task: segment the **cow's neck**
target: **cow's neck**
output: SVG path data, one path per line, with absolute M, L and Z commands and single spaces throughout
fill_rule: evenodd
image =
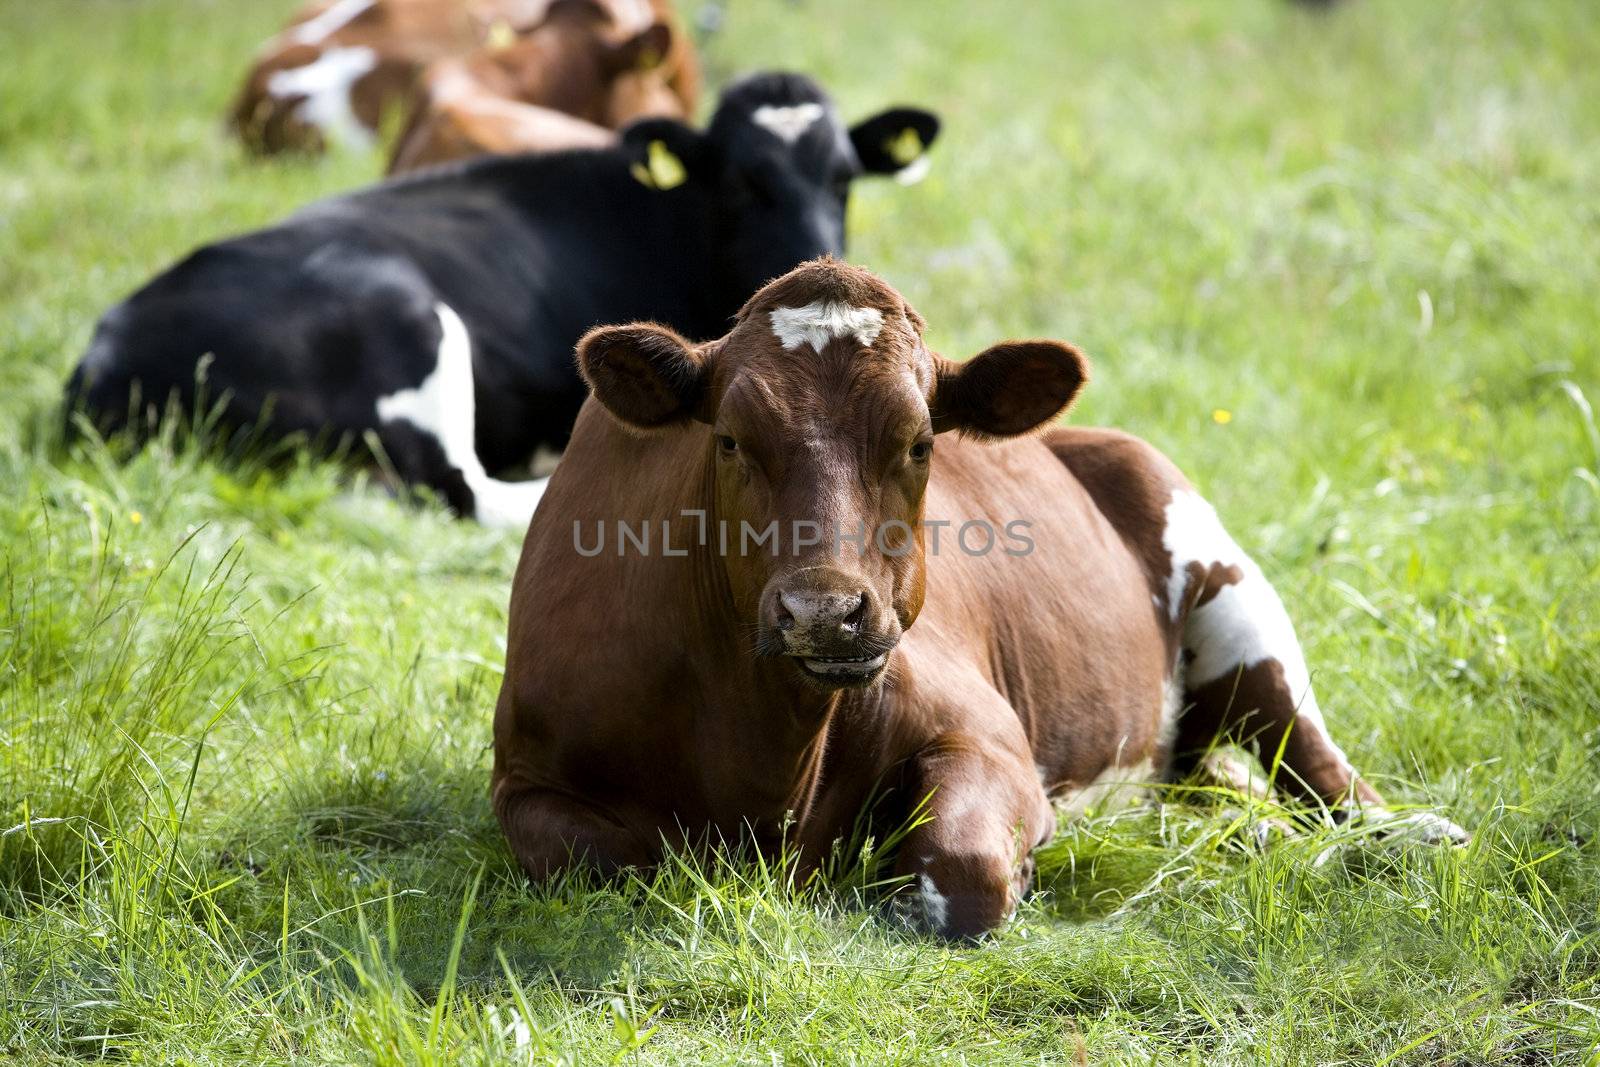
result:
M 696 507 L 707 514 L 707 545 L 695 545 L 691 600 L 695 607 L 694 617 L 705 621 L 702 682 L 710 691 L 703 713 L 714 720 L 698 724 L 736 754 L 746 795 L 758 795 L 781 810 L 747 813 L 756 817 L 792 811 L 803 821 L 821 772 L 823 751 L 829 724 L 840 703 L 840 695 L 824 693 L 804 683 L 790 664 L 777 657 L 757 657 L 753 651 L 752 622 L 736 602 L 719 546 L 720 516 L 716 507 L 714 462 L 709 444 L 704 444 Z M 738 545 L 738 524 L 730 521 L 729 546 Z

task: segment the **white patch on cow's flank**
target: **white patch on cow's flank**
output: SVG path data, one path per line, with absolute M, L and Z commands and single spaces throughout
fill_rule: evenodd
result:
M 290 28 L 287 32 L 289 39 L 296 43 L 316 44 L 352 21 L 361 14 L 375 5 L 376 0 L 336 0 L 338 1 L 316 16 Z
M 756 108 L 752 114 L 752 120 L 788 144 L 794 144 L 826 113 L 822 103 L 808 102 L 789 106 L 763 105 Z
M 940 894 L 934 881 L 929 874 L 924 873 L 919 876 L 919 882 L 926 920 L 931 928 L 936 931 L 944 930 L 948 917 L 948 900 Z
M 1314 728 L 1347 770 L 1353 771 L 1347 757 L 1333 741 L 1312 690 L 1309 672 L 1291 621 L 1280 597 L 1257 565 L 1226 532 L 1211 505 L 1192 490 L 1177 490 L 1166 508 L 1163 544 L 1171 558 L 1166 604 L 1175 622 L 1189 593 L 1189 565 L 1237 567 L 1242 577 L 1238 582 L 1224 586 L 1209 602 L 1192 608 L 1184 626 L 1183 647 L 1190 655 L 1185 686 L 1190 690 L 1271 659 L 1279 663 L 1298 717 L 1295 729 Z
M 461 472 L 474 497 L 474 517 L 486 525 L 514 527 L 527 525 L 548 483 L 548 478 L 515 483 L 490 478 L 475 451 L 475 399 L 470 336 L 460 317 L 447 304 L 434 305 L 442 330 L 436 367 L 420 385 L 376 399 L 377 418 L 384 423 L 402 419 L 437 438 L 447 460 Z
M 774 309 L 770 314 L 773 332 L 787 351 L 808 343 L 819 355 L 829 341 L 848 336 L 854 337 L 862 346 L 872 346 L 883 327 L 883 316 L 879 309 L 853 306 L 829 301 L 817 301 L 803 307 Z
M 294 108 L 295 117 L 320 130 L 332 141 L 360 148 L 372 147 L 376 135 L 362 123 L 354 111 L 351 95 L 354 84 L 378 64 L 375 51 L 367 47 L 330 48 L 310 64 L 274 72 L 267 80 L 267 93 L 276 98 L 305 97 Z

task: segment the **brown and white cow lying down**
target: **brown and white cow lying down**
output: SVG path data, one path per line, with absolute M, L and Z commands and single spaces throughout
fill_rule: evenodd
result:
M 1279 786 L 1338 817 L 1362 813 L 1431 840 L 1461 839 L 1462 830 L 1435 815 L 1392 816 L 1333 740 L 1312 693 L 1307 668 L 1280 598 L 1175 466 L 1148 444 L 1115 430 L 1045 427 L 1066 409 L 1088 375 L 1082 354 L 1055 341 L 1005 341 L 958 365 L 926 349 L 923 321 L 890 286 L 862 270 L 824 259 L 804 265 L 755 294 L 725 338 L 695 346 L 656 324 L 596 328 L 579 345 L 580 365 L 593 393 L 531 525 L 512 592 L 507 667 L 495 718 L 494 806 L 516 857 L 535 880 L 582 860 L 608 871 L 654 862 L 662 846 L 751 830 L 763 848 L 775 845 L 787 824 L 802 858 L 815 862 L 849 829 L 875 787 L 929 802 L 932 818 L 904 839 L 896 867 L 919 888 L 927 925 L 947 937 L 976 936 L 1006 919 L 1031 881 L 1030 853 L 1056 830 L 1052 799 L 1069 803 L 1108 783 L 1180 774 L 1219 739 L 1282 755 Z M 597 548 L 598 530 L 622 519 L 632 533 Z M 752 541 L 776 520 L 778 551 Z
M 257 152 L 320 151 L 330 143 L 363 148 L 375 143 L 384 116 L 408 103 L 424 65 L 481 48 L 506 46 L 540 26 L 559 0 L 312 0 L 260 51 L 230 111 L 230 125 L 247 146 Z M 673 114 L 667 100 L 674 97 L 684 116 L 692 114 L 699 92 L 699 67 L 686 34 L 677 32 L 661 63 L 652 69 L 629 71 L 616 78 L 605 106 L 606 125 L 618 126 L 643 115 Z M 595 0 L 611 17 L 618 33 L 629 36 L 646 32 L 654 22 L 673 21 L 670 0 Z
M 685 105 L 660 78 L 645 77 L 668 57 L 675 34 L 666 22 L 654 21 L 642 29 L 620 26 L 610 11 L 592 0 L 555 0 L 541 24 L 507 45 L 488 45 L 468 55 L 437 60 L 425 67 L 409 105 L 410 115 L 392 153 L 388 173 L 397 173 L 443 162 L 482 155 L 606 146 L 616 141 L 615 127 L 639 117 L 689 118 Z

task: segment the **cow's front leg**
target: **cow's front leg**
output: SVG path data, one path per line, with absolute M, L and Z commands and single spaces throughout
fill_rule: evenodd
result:
M 915 797 L 927 797 L 927 821 L 912 831 L 901 844 L 896 873 L 907 877 L 928 929 L 952 940 L 976 938 L 1007 920 L 1032 882 L 1031 850 L 1049 838 L 1054 828 L 1053 812 L 1029 757 L 995 741 L 964 734 L 947 734 L 926 747 L 915 758 Z
M 505 779 L 494 786 L 493 805 L 516 859 L 534 882 L 541 882 L 572 866 L 589 866 L 610 877 L 626 868 L 647 866 L 654 861 L 654 854 L 638 836 L 612 816 L 568 794 L 551 790 L 523 787 Z

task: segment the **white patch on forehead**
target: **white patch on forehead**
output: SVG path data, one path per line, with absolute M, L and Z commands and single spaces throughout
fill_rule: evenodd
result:
M 1207 603 L 1192 608 L 1184 626 L 1183 647 L 1190 655 L 1185 686 L 1192 689 L 1272 659 L 1279 663 L 1297 714 L 1296 730 L 1314 729 L 1346 768 L 1351 768 L 1347 757 L 1332 740 L 1312 690 L 1309 672 L 1291 621 L 1280 597 L 1257 565 L 1226 532 L 1211 505 L 1192 490 L 1176 490 L 1166 509 L 1163 543 L 1171 558 L 1166 605 L 1175 623 L 1190 592 L 1188 565 L 1237 567 L 1241 580 L 1225 586 Z
M 296 117 L 320 130 L 333 141 L 361 148 L 371 147 L 376 137 L 355 115 L 350 93 L 356 81 L 376 67 L 378 57 L 372 49 L 364 47 L 328 49 L 312 63 L 274 72 L 267 80 L 266 88 L 269 95 L 279 98 L 304 97 L 293 109 Z
M 926 920 L 931 928 L 936 931 L 943 931 L 948 918 L 948 899 L 940 894 L 935 883 L 929 874 L 924 873 L 919 876 L 919 882 Z
M 288 32 L 289 39 L 297 43 L 316 44 L 352 21 L 358 16 L 375 5 L 376 0 L 336 0 L 338 1 L 316 16 L 290 28 Z
M 850 336 L 863 346 L 873 345 L 883 326 L 883 315 L 879 310 L 826 301 L 817 301 L 803 307 L 774 309 L 770 314 L 773 331 L 786 351 L 808 343 L 818 354 L 832 339 Z
M 448 306 L 440 302 L 434 306 L 442 329 L 436 367 L 420 385 L 378 398 L 374 404 L 380 422 L 406 421 L 435 437 L 449 463 L 461 472 L 474 497 L 474 517 L 485 525 L 526 528 L 548 482 L 548 478 L 516 483 L 490 478 L 475 451 L 475 398 L 470 336 L 460 317 Z
M 775 135 L 788 144 L 795 144 L 825 113 L 825 107 L 816 101 L 789 106 L 763 105 L 755 109 L 752 115 L 753 121 Z

